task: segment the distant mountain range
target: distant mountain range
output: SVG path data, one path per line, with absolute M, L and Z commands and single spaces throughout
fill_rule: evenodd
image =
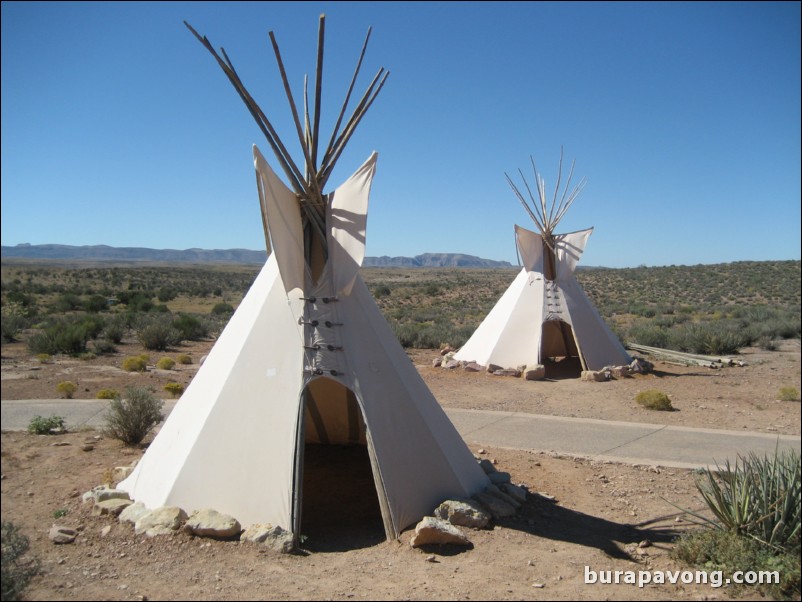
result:
M 263 264 L 266 259 L 266 252 L 242 249 L 208 250 L 195 248 L 183 250 L 142 248 L 136 247 L 113 247 L 105 245 L 75 246 L 52 244 L 37 245 L 21 244 L 14 246 L 2 246 L 0 256 L 4 259 L 16 258 L 38 260 L 106 262 L 175 263 Z M 450 267 L 481 268 L 514 267 L 508 262 L 485 259 L 469 255 L 452 253 L 426 253 L 413 257 L 366 257 L 363 263 L 364 267 Z

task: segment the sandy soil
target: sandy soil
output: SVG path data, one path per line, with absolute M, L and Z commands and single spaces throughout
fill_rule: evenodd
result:
M 698 584 L 637 585 L 584 584 L 585 571 L 662 571 L 688 569 L 670 558 L 673 538 L 692 527 L 677 507 L 700 511 L 703 506 L 690 471 L 556 457 L 528 451 L 484 448 L 484 454 L 534 493 L 519 515 L 481 531 L 469 531 L 472 548 L 412 549 L 409 530 L 397 541 L 384 541 L 381 529 L 356 502 L 338 505 L 351 513 L 340 523 L 326 521 L 320 536 L 307 540 L 308 554 L 285 556 L 251 544 L 194 538 L 183 533 L 151 539 L 135 536 L 131 527 L 110 518 L 91 516 L 91 509 L 80 501 L 80 494 L 101 483 L 109 468 L 130 463 L 142 454 L 92 430 L 52 436 L 2 432 L 2 518 L 13 521 L 31 541 L 31 552 L 42 560 L 42 572 L 25 592 L 28 599 L 73 600 L 394 599 L 595 599 L 753 599 L 756 592 Z M 414 350 L 409 355 L 441 403 L 446 406 L 789 434 L 800 433 L 800 403 L 777 401 L 780 387 L 800 387 L 800 342 L 792 340 L 773 353 L 750 348 L 741 355 L 747 366 L 716 371 L 657 363 L 654 375 L 601 383 L 560 380 L 540 383 L 431 368 L 435 350 Z M 123 389 L 126 384 L 149 384 L 159 391 L 168 382 L 189 383 L 209 342 L 163 354 L 151 354 L 152 364 L 163 355 L 191 354 L 195 363 L 170 371 L 149 370 L 141 375 L 119 370 L 123 358 L 143 351 L 130 342 L 115 356 L 86 361 L 59 358 L 53 364 L 39 364 L 19 344 L 2 346 L 2 399 L 54 398 L 56 383 L 69 379 L 80 385 L 76 397 L 93 399 L 100 388 Z M 658 413 L 640 408 L 633 400 L 637 391 L 654 387 L 669 394 L 677 411 Z M 54 545 L 46 535 L 54 522 L 81 531 L 74 544 Z M 336 503 L 339 493 L 332 489 L 322 493 Z

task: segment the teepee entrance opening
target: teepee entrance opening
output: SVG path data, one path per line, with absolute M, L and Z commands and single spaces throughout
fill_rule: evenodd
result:
M 302 547 L 316 551 L 333 551 L 358 548 L 377 544 L 385 539 L 385 531 L 366 436 L 365 422 L 354 392 L 337 381 L 325 377 L 312 380 L 304 391 L 304 435 L 301 498 L 301 534 L 306 538 L 301 543 Z
M 575 378 L 579 377 L 583 368 L 578 348 L 571 325 L 562 320 L 546 320 L 542 326 L 540 358 L 546 370 L 546 378 L 555 379 Z

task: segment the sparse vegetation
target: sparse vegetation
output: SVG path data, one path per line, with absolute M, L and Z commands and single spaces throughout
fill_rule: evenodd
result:
M 96 399 L 113 399 L 119 395 L 118 391 L 114 389 L 105 388 L 98 391 L 96 395 Z
M 67 399 L 72 399 L 74 394 L 78 388 L 76 383 L 69 381 L 63 381 L 58 383 L 56 387 L 57 392 Z
M 146 319 L 143 319 L 137 331 L 137 337 L 142 346 L 149 350 L 160 351 L 164 351 L 179 344 L 182 341 L 180 332 L 173 326 L 173 322 L 169 316 L 158 316 Z
M 776 596 L 800 596 L 800 515 L 802 511 L 802 489 L 800 455 L 797 451 L 783 451 L 762 458 L 753 453 L 746 457 L 739 457 L 733 467 L 729 462 L 715 471 L 705 470 L 697 488 L 714 517 L 710 519 L 693 512 L 688 512 L 711 529 L 682 538 L 675 552 L 680 559 L 707 567 L 713 565 L 730 573 L 748 566 L 750 570 L 777 570 L 783 582 L 769 593 Z
M 782 387 L 779 392 L 779 395 L 778 399 L 782 401 L 800 401 L 800 394 L 798 390 L 794 387 Z
M 164 386 L 164 390 L 171 394 L 173 398 L 178 398 L 184 391 L 184 386 L 179 383 L 169 383 Z
M 185 354 L 181 354 L 177 356 L 177 362 L 182 365 L 189 365 L 193 364 L 192 359 L 189 355 Z
M 176 362 L 171 358 L 167 357 L 163 357 L 157 362 L 156 367 L 162 370 L 170 370 L 174 367 Z
M 646 390 L 638 393 L 635 398 L 636 402 L 648 409 L 663 411 L 673 411 L 674 409 L 670 399 L 667 394 L 657 390 Z
M 24 318 L 26 324 L 39 323 L 30 331 L 15 330 L 12 336 L 26 341 L 32 353 L 81 355 L 91 340 L 94 353 L 112 353 L 108 340 L 118 346 L 132 330 L 146 348 L 161 352 L 180 345 L 182 340 L 201 340 L 219 331 L 234 309 L 255 278 L 259 268 L 254 266 L 61 268 L 44 268 L 11 263 L 3 266 L 2 303 L 5 329 L 7 313 Z M 774 349 L 785 339 L 800 337 L 800 261 L 777 261 L 688 266 L 645 267 L 618 269 L 579 269 L 575 276 L 605 319 L 622 340 L 683 351 L 727 356 L 750 344 Z M 517 274 L 516 269 L 396 268 L 367 268 L 362 271 L 367 284 L 402 345 L 433 348 L 446 343 L 459 347 L 470 336 Z
M 146 371 L 147 367 L 147 361 L 140 356 L 133 356 L 124 359 L 122 363 L 122 369 L 128 372 L 142 372 Z
M 19 528 L 11 522 L 3 520 L 1 528 L 2 538 L 1 547 L 2 545 L 1 565 L 2 601 L 10 601 L 19 600 L 22 593 L 32 578 L 40 571 L 40 563 L 37 558 L 26 556 L 30 546 L 28 538 L 20 532 Z
M 128 387 L 124 397 L 116 396 L 111 402 L 106 414 L 106 435 L 119 440 L 129 446 L 137 445 L 143 440 L 150 430 L 158 424 L 164 417 L 162 413 L 163 402 L 154 395 L 153 390 L 145 387 Z
M 48 435 L 66 432 L 65 419 L 64 417 L 53 415 L 47 418 L 43 418 L 42 416 L 37 415 L 33 417 L 28 426 L 28 432 L 33 434 Z

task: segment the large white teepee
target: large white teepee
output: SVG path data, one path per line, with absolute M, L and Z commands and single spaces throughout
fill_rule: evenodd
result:
M 340 155 L 335 148 L 339 123 L 322 163 L 302 176 L 286 154 L 276 153 L 296 191 L 284 185 L 254 146 L 254 162 L 270 257 L 192 382 L 130 477 L 118 485 L 148 507 L 179 506 L 188 512 L 209 507 L 236 517 L 244 526 L 272 523 L 300 536 L 303 495 L 305 449 L 314 444 L 361 445 L 367 449 L 386 535 L 391 538 L 429 513 L 446 498 L 471 496 L 489 484 L 486 476 L 400 346 L 358 273 L 364 256 L 368 198 L 378 156 L 374 153 L 341 187 L 326 195 L 320 192 L 332 159 Z M 218 60 L 261 125 L 268 122 L 240 83 L 227 58 L 223 62 L 204 38 L 199 38 Z M 300 138 L 307 159 L 316 156 L 317 125 Z M 380 88 L 371 87 L 370 100 L 362 103 L 347 127 L 355 125 Z M 275 150 L 281 144 L 273 134 L 267 138 Z M 315 100 L 320 98 L 319 76 Z
M 564 191 L 558 201 L 560 178 L 557 183 L 552 201 L 547 201 L 545 184 L 533 163 L 538 193 L 536 201 L 524 179 L 532 207 L 507 175 L 507 180 L 539 230 L 539 234 L 515 225 L 515 235 L 523 269 L 471 337 L 455 356 L 458 360 L 473 361 L 486 366 L 495 365 L 505 368 L 546 365 L 548 374 L 550 362 L 575 363 L 575 370 L 597 370 L 609 365 L 627 365 L 631 360 L 621 343 L 605 323 L 576 280 L 574 271 L 593 228 L 567 234 L 555 234 L 554 229 L 584 187 L 584 180 L 569 192 L 573 164 Z

